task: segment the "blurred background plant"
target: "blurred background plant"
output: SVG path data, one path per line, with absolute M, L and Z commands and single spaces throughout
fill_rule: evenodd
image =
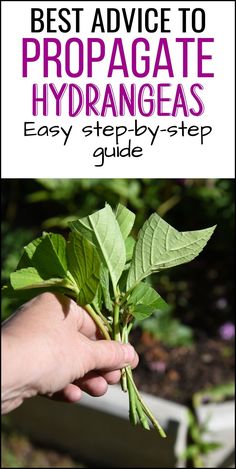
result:
M 213 439 L 214 437 L 209 427 L 209 425 L 211 418 L 211 414 L 210 410 L 206 419 L 200 423 L 196 413 L 199 406 L 203 404 L 214 403 L 223 401 L 229 397 L 233 399 L 235 392 L 235 382 L 230 382 L 225 384 L 201 390 L 201 392 L 193 394 L 192 405 L 188 412 L 189 423 L 188 444 L 185 452 L 182 457 L 190 463 L 187 467 L 201 468 L 205 467 L 205 463 L 204 458 L 211 452 L 220 448 L 223 445 Z
M 103 207 L 106 201 L 114 207 L 120 202 L 136 213 L 134 237 L 148 216 L 155 211 L 169 223 L 181 231 L 205 228 L 217 224 L 217 228 L 211 240 L 202 254 L 192 262 L 153 276 L 152 281 L 154 286 L 171 307 L 163 314 L 157 313 L 142 323 L 142 330 L 134 331 L 140 345 L 140 367 L 144 366 L 137 384 L 146 385 L 148 374 L 152 373 L 152 386 L 143 389 L 155 393 L 158 377 L 158 386 L 157 395 L 188 404 L 193 395 L 208 383 L 213 386 L 232 380 L 234 325 L 234 283 L 233 279 L 234 205 L 234 181 L 219 179 L 193 180 L 189 179 L 167 180 L 159 179 L 26 179 L 24 180 L 2 180 L 2 284 L 6 283 L 10 273 L 17 265 L 23 246 L 40 234 L 43 230 L 60 232 L 67 237 L 67 221 L 84 216 Z M 2 298 L 2 319 L 6 318 L 18 307 L 19 301 Z M 24 467 L 24 462 L 17 466 L 13 453 L 12 460 L 7 451 L 12 449 L 11 438 L 5 434 L 4 443 L 8 460 L 3 467 Z M 45 467 L 58 467 L 47 460 Z M 208 340 L 207 348 L 202 346 L 202 340 Z M 65 463 L 61 462 L 61 467 L 73 467 Z M 143 357 L 146 352 L 146 366 Z M 177 384 L 184 382 L 184 387 Z

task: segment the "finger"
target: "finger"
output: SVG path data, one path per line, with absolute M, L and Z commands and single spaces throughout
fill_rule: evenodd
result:
M 121 373 L 120 370 L 113 370 L 115 371 L 103 372 L 105 373 L 100 373 L 101 375 L 106 381 L 109 385 L 111 385 L 119 383 L 121 377 Z
M 104 377 L 108 384 L 110 384 L 110 385 L 119 383 L 121 376 L 121 371 L 119 370 L 116 370 L 112 371 L 104 372 L 100 371 L 100 375 Z M 136 363 L 135 361 L 135 365 L 136 367 Z M 131 365 L 131 367 L 135 367 L 133 366 Z
M 91 343 L 91 350 L 93 354 L 93 369 L 101 370 L 106 371 L 111 371 L 120 369 L 128 365 L 132 366 L 134 368 L 138 363 L 138 358 L 137 354 L 134 349 L 130 344 L 123 344 L 118 342 L 105 340 L 99 340 Z
M 68 384 L 64 389 L 63 391 L 64 397 L 68 402 L 77 402 L 81 399 L 82 395 L 82 391 L 81 390 L 77 385 L 73 384 Z
M 81 399 L 82 395 L 82 391 L 81 390 L 77 385 L 73 384 L 68 384 L 64 389 L 58 392 L 54 393 L 51 397 L 55 400 L 59 401 L 68 402 L 72 403 L 77 402 Z
M 78 384 L 81 389 L 92 396 L 97 397 L 101 396 L 105 394 L 108 388 L 108 386 L 107 382 L 104 377 L 100 375 L 93 371 L 87 373 L 84 377 L 75 382 Z

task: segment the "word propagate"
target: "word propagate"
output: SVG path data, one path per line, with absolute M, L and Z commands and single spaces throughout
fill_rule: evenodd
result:
M 205 78 L 213 77 L 214 73 L 208 69 L 209 63 L 212 59 L 210 43 L 214 42 L 214 38 L 192 38 L 180 37 L 171 41 L 166 38 L 161 38 L 157 41 L 151 42 L 145 38 L 137 38 L 130 43 L 125 44 L 122 38 L 116 38 L 112 41 L 106 42 L 100 38 L 88 38 L 86 42 L 77 37 L 68 39 L 64 44 L 57 38 L 45 38 L 41 40 L 34 38 L 23 38 L 22 51 L 22 74 L 24 78 L 29 77 L 34 70 L 36 63 L 39 76 L 48 77 L 52 75 L 59 77 L 79 78 L 84 75 L 89 78 L 94 77 L 103 70 L 106 77 L 110 78 L 117 74 L 121 77 L 134 77 L 138 78 L 163 76 L 172 78 L 177 76 L 185 78 L 190 76 L 191 71 L 189 56 L 195 57 L 196 69 L 195 77 Z M 178 64 L 173 60 L 178 54 Z

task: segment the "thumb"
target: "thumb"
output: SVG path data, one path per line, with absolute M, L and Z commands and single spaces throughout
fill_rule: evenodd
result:
M 129 365 L 133 368 L 138 365 L 138 356 L 133 347 L 129 344 L 124 344 L 114 341 L 103 340 L 93 341 L 93 346 L 94 360 L 95 364 L 94 369 L 100 369 L 108 371 L 117 370 Z

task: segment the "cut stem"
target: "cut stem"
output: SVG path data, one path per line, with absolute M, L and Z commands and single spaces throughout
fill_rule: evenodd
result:
M 136 396 L 140 403 L 144 412 L 147 416 L 153 425 L 156 430 L 158 430 L 158 431 L 163 438 L 167 437 L 164 431 L 149 409 L 146 405 L 141 397 L 137 388 L 134 382 L 131 369 L 129 368 L 131 367 L 126 367 L 126 371 L 128 379 L 131 383 Z
M 149 429 L 149 425 L 146 416 L 147 416 L 155 428 L 163 438 L 167 437 L 164 431 L 142 399 L 136 386 L 133 379 L 131 367 L 127 366 L 121 370 L 121 383 L 123 391 L 128 391 L 129 396 L 130 420 L 133 425 L 136 425 L 139 421 L 145 429 Z M 114 340 L 121 342 L 128 343 L 128 336 L 131 328 L 130 325 L 125 325 L 122 330 L 122 335 L 120 332 L 120 307 L 118 301 L 116 300 L 114 308 L 113 337 Z M 103 335 L 106 340 L 111 340 L 110 335 L 99 313 L 95 311 L 91 305 L 87 304 L 84 308 L 92 318 Z
M 144 412 L 141 404 L 138 398 L 136 398 L 136 407 L 140 422 L 142 425 L 146 430 L 150 430 L 150 429 L 149 425 L 148 420 Z
M 132 383 L 129 378 L 128 380 L 127 378 L 127 385 L 129 397 L 129 412 L 130 422 L 134 425 L 136 425 L 138 422 L 138 416 L 136 406 L 136 398 L 133 386 L 132 387 Z M 126 373 L 128 367 L 126 367 Z

